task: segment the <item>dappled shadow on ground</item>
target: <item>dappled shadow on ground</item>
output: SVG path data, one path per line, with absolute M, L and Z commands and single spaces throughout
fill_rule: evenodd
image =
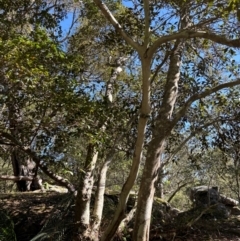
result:
M 229 221 L 231 220 L 221 221 L 213 221 L 215 222 L 208 220 L 201 220 L 191 227 L 186 228 L 186 227 L 181 228 L 183 229 L 174 229 L 174 226 L 173 228 L 168 230 L 167 226 L 164 233 L 157 239 L 152 238 L 151 240 L 162 240 L 189 241 L 193 241 L 191 240 L 197 241 L 201 240 L 205 241 L 209 240 L 216 241 L 220 240 L 223 241 L 227 240 L 230 241 L 239 241 L 240 239 L 240 224 L 239 220 Z
M 5 194 L 0 194 L 0 210 L 4 210 L 12 220 L 14 224 L 15 233 L 18 241 L 28 241 L 32 238 L 40 231 L 43 226 L 48 220 L 50 216 L 59 211 L 59 208 L 56 208 L 60 202 L 65 199 L 67 194 L 51 193 L 45 193 L 23 192 L 25 193 Z
M 153 211 L 152 226 L 150 236 L 150 241 L 208 241 L 240 241 L 240 215 L 232 215 L 227 219 L 217 219 L 212 217 L 204 216 L 193 222 L 192 219 L 183 215 L 177 216 L 173 219 L 169 218 L 169 221 L 164 222 L 160 213 L 159 210 L 162 209 L 163 204 L 155 204 Z M 0 194 L 0 211 L 4 210 L 12 220 L 15 226 L 15 231 L 18 241 L 28 241 L 39 233 L 42 228 L 55 214 L 65 212 L 64 205 L 59 205 L 59 203 L 64 203 L 69 194 L 51 193 L 30 193 Z M 113 213 L 116 202 L 107 196 L 105 197 L 108 199 L 107 208 L 109 210 L 105 210 L 105 215 L 104 226 L 107 224 Z M 73 208 L 74 202 L 70 206 L 70 211 L 66 213 L 67 215 L 63 220 L 73 221 Z M 117 235 L 116 240 L 131 240 L 131 233 L 126 233 L 123 235 Z M 62 219 L 58 219 L 53 222 L 62 222 Z M 129 228 L 132 232 L 132 221 Z M 192 226 L 188 224 L 192 222 Z
M 151 241 L 240 241 L 240 216 L 235 215 L 231 215 L 228 219 L 217 219 L 212 217 L 210 218 L 207 216 L 203 216 L 193 223 L 192 225 L 187 225 L 189 224 L 188 220 L 186 223 L 181 217 L 179 218 L 177 217 L 170 223 L 160 226 L 155 225 L 155 227 L 152 227 L 151 236 Z

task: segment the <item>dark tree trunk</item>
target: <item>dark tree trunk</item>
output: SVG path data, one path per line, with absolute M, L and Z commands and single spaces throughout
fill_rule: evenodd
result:
M 18 180 L 16 181 L 17 187 L 17 191 L 23 192 L 28 191 L 33 191 L 38 190 L 42 188 L 41 183 L 41 179 L 37 177 L 36 168 L 36 163 L 30 160 L 27 161 L 26 165 L 22 165 L 23 161 L 21 160 L 25 157 L 21 157 L 21 155 L 17 149 L 15 147 L 14 150 L 12 152 L 11 159 L 13 170 L 14 176 L 20 176 L 29 177 L 33 179 L 31 180 Z
M 20 167 L 21 166 L 20 161 L 18 156 L 17 151 L 15 148 L 12 152 L 11 156 L 11 160 L 13 169 L 14 176 L 21 176 Z M 16 181 L 17 189 L 17 191 L 26 191 L 26 181 L 24 180 L 18 180 L 20 181 Z M 24 174 L 23 176 L 25 176 Z

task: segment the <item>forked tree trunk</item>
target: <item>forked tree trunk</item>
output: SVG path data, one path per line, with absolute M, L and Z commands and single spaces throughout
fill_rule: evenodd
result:
M 149 240 L 150 223 L 151 217 L 152 207 L 155 190 L 155 183 L 158 177 L 160 164 L 160 158 L 163 153 L 166 140 L 171 133 L 171 131 L 174 125 L 171 122 L 171 118 L 172 114 L 178 91 L 178 83 L 180 76 L 180 70 L 182 46 L 181 42 L 176 42 L 172 56 L 171 54 L 170 62 L 163 100 L 157 120 L 155 124 L 155 127 L 152 131 L 152 139 L 149 144 L 148 148 L 140 187 L 138 196 L 137 209 L 136 213 L 133 237 L 133 241 L 145 241 Z
M 164 151 L 166 141 L 176 123 L 171 120 L 174 107 L 178 93 L 178 84 L 180 79 L 181 57 L 184 46 L 184 41 L 180 40 L 176 40 L 174 47 L 170 56 L 170 60 L 166 83 L 162 102 L 154 127 L 152 130 L 152 139 L 149 143 L 144 167 L 138 197 L 134 228 L 133 237 L 134 241 L 149 241 L 150 225 L 155 189 L 155 185 L 158 178 L 161 158 Z M 188 27 L 189 23 L 188 9 L 182 9 L 182 16 L 180 24 L 182 29 Z

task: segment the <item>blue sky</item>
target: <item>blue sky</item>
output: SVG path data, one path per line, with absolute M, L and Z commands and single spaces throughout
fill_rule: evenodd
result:
M 71 12 L 69 12 L 66 17 L 61 23 L 61 26 L 64 34 L 66 34 L 68 31 L 72 23 L 73 13 Z
M 66 17 L 61 23 L 62 28 L 64 36 L 66 34 L 67 34 L 70 27 L 72 23 L 73 13 L 74 12 L 69 12 Z M 240 61 L 240 51 L 239 49 L 235 49 L 236 55 L 234 58 L 239 64 Z M 122 2 L 125 6 L 130 7 L 133 5 L 132 2 L 133 1 L 124 1 Z

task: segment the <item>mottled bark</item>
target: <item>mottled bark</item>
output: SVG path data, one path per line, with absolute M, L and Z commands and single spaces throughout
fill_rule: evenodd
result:
M 177 97 L 178 93 L 178 83 L 180 79 L 181 56 L 184 48 L 184 41 L 180 40 L 176 40 L 174 47 L 170 56 L 170 62 L 168 71 L 166 84 L 164 88 L 164 93 L 162 103 L 152 131 L 152 139 L 149 143 L 144 167 L 138 197 L 133 236 L 133 241 L 148 241 L 149 239 L 150 225 L 153 201 L 155 190 L 155 185 L 159 174 L 161 155 L 163 154 L 166 140 L 170 135 L 175 124 L 172 120 L 172 115 Z M 184 29 L 188 27 L 188 18 L 187 9 L 184 9 L 182 13 L 181 24 L 180 28 Z M 149 51 L 151 55 L 152 48 Z
M 76 222 L 78 225 L 78 230 L 79 234 L 88 235 L 83 232 L 86 232 L 89 227 L 90 221 L 90 204 L 92 191 L 93 183 L 94 183 L 93 170 L 94 170 L 98 155 L 93 144 L 89 144 L 88 149 L 87 157 L 86 160 L 84 170 L 81 174 L 80 178 L 80 182 L 77 195 L 76 197 L 75 214 L 75 218 Z
M 112 103 L 113 101 L 114 86 L 116 82 L 117 78 L 122 71 L 123 70 L 122 66 L 123 67 L 127 59 L 128 58 L 122 57 L 120 57 L 116 59 L 114 63 L 109 62 L 108 64 L 113 67 L 112 70 L 111 76 L 106 85 L 106 89 L 105 98 L 107 99 L 108 103 Z

